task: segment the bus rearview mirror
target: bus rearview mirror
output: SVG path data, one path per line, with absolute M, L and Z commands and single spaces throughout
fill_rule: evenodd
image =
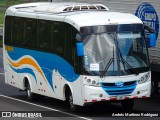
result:
M 83 42 L 78 42 L 76 43 L 77 49 L 77 55 L 80 56 L 84 56 L 84 51 Z
M 150 45 L 148 46 L 152 47 L 156 46 L 156 37 L 155 33 L 150 33 L 150 43 L 149 41 Z

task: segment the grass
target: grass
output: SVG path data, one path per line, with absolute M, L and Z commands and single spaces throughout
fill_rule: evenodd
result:
M 0 27 L 3 27 L 4 19 L 5 12 L 2 12 L 1 10 L 0 15 Z
M 24 3 L 20 0 L 1 0 L 0 3 L 0 5 L 8 6 L 17 4 Z
M 6 0 L 1 0 L 0 3 L 0 5 L 6 5 Z
M 8 7 L 12 5 L 19 4 L 23 2 L 20 0 L 0 0 L 0 7 L 2 7 L 2 8 L 0 12 L 0 27 L 3 27 L 4 19 L 5 11 L 7 8 Z

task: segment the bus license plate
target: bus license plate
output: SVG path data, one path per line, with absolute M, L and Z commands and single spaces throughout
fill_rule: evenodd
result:
M 124 96 L 117 96 L 117 99 L 120 100 L 124 99 Z

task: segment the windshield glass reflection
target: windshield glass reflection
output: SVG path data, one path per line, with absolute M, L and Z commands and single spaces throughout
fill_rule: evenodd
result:
M 148 57 L 145 41 L 144 40 L 141 32 L 123 32 L 115 33 L 111 32 L 113 33 L 106 33 L 86 35 L 83 36 L 84 52 L 84 64 L 85 74 L 94 75 L 112 76 L 125 75 L 132 74 L 136 74 L 140 72 L 144 72 L 149 68 Z

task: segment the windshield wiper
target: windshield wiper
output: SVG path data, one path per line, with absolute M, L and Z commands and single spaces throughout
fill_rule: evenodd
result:
M 139 74 L 129 63 L 125 60 L 124 59 L 122 56 L 122 54 L 117 44 L 118 52 L 119 50 L 121 60 L 124 67 L 124 70 L 128 72 L 127 68 L 126 70 L 125 68 L 125 64 L 132 70 L 134 74 L 138 75 Z
M 107 64 L 102 72 L 103 73 L 99 76 L 102 78 L 112 63 L 113 61 L 114 63 L 114 46 L 113 48 L 113 58 L 111 58 Z
M 122 58 L 121 57 L 121 61 L 127 65 L 136 75 L 140 75 L 139 74 L 130 64 L 129 66 L 129 63 Z M 126 70 L 126 69 L 125 68 L 125 70 Z
M 103 77 L 106 72 L 114 60 L 114 58 L 111 58 L 105 67 L 105 68 L 101 75 L 99 76 L 102 77 Z
M 114 62 L 114 46 L 113 48 L 113 56 L 109 61 L 102 72 L 103 73 L 99 76 L 102 78 L 110 66 L 111 66 L 112 62 Z

